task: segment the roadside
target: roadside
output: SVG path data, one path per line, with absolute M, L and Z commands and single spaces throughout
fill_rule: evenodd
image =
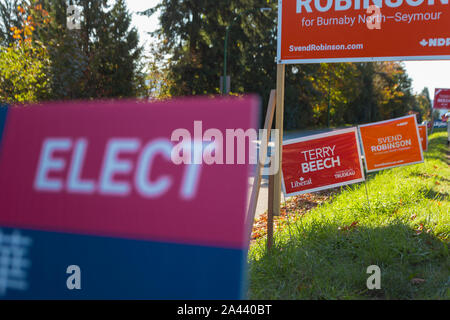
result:
M 305 195 L 293 198 L 283 205 L 282 216 L 276 219 L 275 240 L 274 247 L 270 254 L 266 250 L 264 214 L 255 225 L 252 243 L 249 254 L 250 275 L 249 298 L 255 299 L 450 299 L 450 261 L 448 247 L 450 240 L 450 168 L 448 164 L 449 152 L 446 142 L 447 136 L 445 131 L 437 130 L 430 137 L 429 151 L 425 155 L 425 164 L 396 168 L 369 175 L 367 184 L 369 197 L 368 202 L 364 184 L 350 186 L 324 194 Z M 369 290 L 366 285 L 367 267 L 377 265 L 381 270 L 381 290 Z

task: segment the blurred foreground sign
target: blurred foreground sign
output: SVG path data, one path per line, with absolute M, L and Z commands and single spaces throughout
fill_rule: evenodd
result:
M 400 166 L 415 164 L 423 162 L 423 155 L 417 122 L 415 114 L 403 117 L 359 126 L 360 133 L 363 147 L 367 172 L 371 172 Z
M 356 128 L 342 130 L 295 139 L 285 141 L 283 145 L 282 166 L 283 182 L 283 186 L 286 196 L 292 196 L 336 187 L 364 181 L 364 175 L 359 146 Z
M 211 128 L 223 132 L 228 128 L 250 129 L 256 126 L 258 99 L 252 97 L 237 99 L 190 99 L 159 103 L 109 102 L 74 103 L 0 109 L 0 174 L 0 299 L 238 299 L 244 297 L 247 244 L 245 221 L 249 165 L 191 164 L 173 164 L 171 135 L 177 128 L 194 136 L 203 134 L 194 130 L 193 122 L 201 119 L 204 131 Z
M 371 1 L 363 0 L 278 0 L 279 15 L 278 20 L 278 63 L 307 63 L 373 61 L 450 59 L 450 5 L 448 0 L 378 0 Z
M 450 89 L 435 89 L 434 105 L 433 106 L 434 109 L 446 109 L 450 110 Z

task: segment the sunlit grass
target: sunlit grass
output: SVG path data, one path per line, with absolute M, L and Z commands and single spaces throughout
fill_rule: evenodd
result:
M 275 236 L 275 246 L 269 255 L 266 250 L 265 238 L 251 246 L 249 256 L 250 278 L 249 287 L 249 298 L 254 299 L 450 299 L 450 262 L 448 248 L 450 237 L 450 168 L 446 161 L 447 133 L 441 130 L 431 135 L 425 163 L 406 167 L 397 168 L 369 175 L 367 184 L 368 198 L 364 184 L 350 186 L 331 201 L 314 209 L 300 218 L 291 218 Z M 381 269 L 381 290 L 369 290 L 365 284 L 369 276 L 366 272 L 369 265 L 378 265 Z

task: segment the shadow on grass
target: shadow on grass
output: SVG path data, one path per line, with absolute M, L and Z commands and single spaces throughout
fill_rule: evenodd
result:
M 409 176 L 414 177 L 418 177 L 424 179 L 434 179 L 438 180 L 442 182 L 450 183 L 450 179 L 446 178 L 436 174 L 437 175 L 432 175 L 424 173 L 412 172 L 409 175 Z
M 259 249 L 260 258 L 250 258 L 250 299 L 450 299 L 450 264 L 447 245 L 437 237 L 425 231 L 418 231 L 399 221 L 391 225 L 373 228 L 354 226 L 341 226 L 327 224 L 302 228 L 299 224 L 291 226 L 292 240 L 288 233 L 276 238 L 277 242 L 269 254 L 262 243 Z M 381 268 L 381 290 L 369 290 L 366 285 L 368 277 L 367 268 L 373 264 Z
M 421 187 L 420 192 L 424 194 L 425 198 L 432 200 L 440 201 L 448 199 L 450 195 L 446 192 L 439 192 L 432 189 L 422 188 Z

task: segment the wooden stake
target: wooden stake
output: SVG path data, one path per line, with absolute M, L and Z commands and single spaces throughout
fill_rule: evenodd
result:
M 247 212 L 247 220 L 246 222 L 249 229 L 249 239 L 250 239 L 257 206 L 260 188 L 262 177 L 262 172 L 264 165 L 266 161 L 267 153 L 264 159 L 259 159 L 256 174 L 253 183 L 252 192 Z M 270 139 L 270 132 L 272 125 L 275 111 L 276 101 L 276 90 L 271 90 L 264 126 L 264 129 L 267 130 L 267 135 L 265 141 L 261 140 L 260 150 L 267 150 Z
M 276 116 L 275 129 L 279 129 L 279 138 L 276 152 L 278 152 L 279 160 L 279 169 L 278 173 L 274 177 L 274 183 L 273 188 L 269 189 L 269 194 L 271 193 L 273 197 L 273 203 L 272 205 L 273 209 L 272 213 L 276 216 L 280 215 L 281 192 L 281 184 L 282 156 L 283 134 L 284 107 L 285 81 L 285 64 L 277 64 L 277 81 L 276 96 L 277 100 L 276 105 Z
M 273 193 L 269 193 L 268 198 L 268 209 L 267 230 L 267 248 L 268 252 L 270 252 L 273 246 L 274 225 L 273 204 Z M 269 190 L 273 189 L 274 187 L 274 176 L 270 174 L 269 179 Z

